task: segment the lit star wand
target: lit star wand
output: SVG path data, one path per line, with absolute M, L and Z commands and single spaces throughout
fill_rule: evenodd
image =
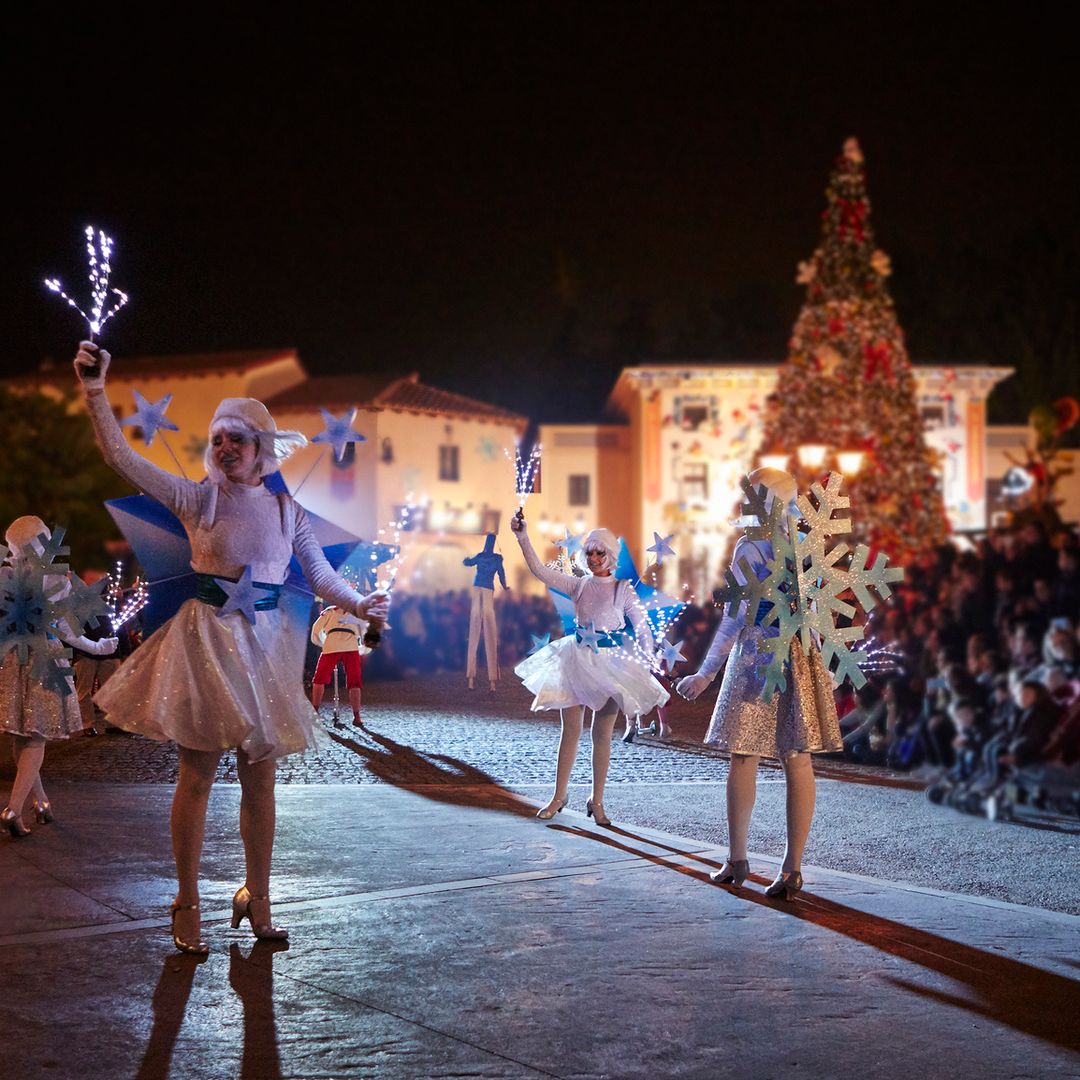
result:
M 117 288 L 109 288 L 113 239 L 102 230 L 98 230 L 96 238 L 94 226 L 88 226 L 84 229 L 89 270 L 89 282 L 91 294 L 89 315 L 64 291 L 58 278 L 46 278 L 43 283 L 49 290 L 58 295 L 86 321 L 89 333 L 89 341 L 93 343 L 107 321 L 117 313 L 128 301 L 128 295 Z M 110 309 L 105 310 L 110 292 L 118 298 Z M 96 377 L 100 369 L 89 368 L 85 370 L 87 377 Z

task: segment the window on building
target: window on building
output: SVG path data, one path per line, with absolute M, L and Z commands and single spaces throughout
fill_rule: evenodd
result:
M 590 475 L 569 475 L 569 485 L 568 504 L 573 507 L 586 506 L 590 505 Z
M 455 445 L 439 445 L 439 481 L 460 481 L 459 458 L 459 447 Z
M 708 501 L 708 464 L 704 462 L 689 462 L 684 464 L 682 475 L 682 497 L 686 499 Z

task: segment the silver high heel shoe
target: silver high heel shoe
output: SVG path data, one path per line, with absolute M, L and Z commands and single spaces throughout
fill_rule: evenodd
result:
M 719 869 L 711 872 L 709 876 L 712 881 L 719 884 L 730 884 L 740 888 L 750 874 L 748 859 L 733 860 L 729 857 Z
M 611 821 L 606 814 L 602 802 L 598 800 L 594 802 L 591 798 L 586 803 L 587 816 L 593 818 L 596 824 L 602 826 L 610 825 Z
M 53 822 L 55 820 L 50 800 L 44 800 L 40 802 L 35 801 L 33 804 L 35 819 L 38 824 L 44 824 Z
M 177 936 L 175 925 L 177 913 L 181 911 L 192 911 L 199 912 L 200 908 L 198 904 L 183 905 L 175 902 L 170 906 L 171 934 L 175 948 L 182 953 L 199 956 L 206 956 L 209 952 L 209 947 L 204 941 L 200 940 L 195 944 Z
M 563 810 L 568 803 L 568 796 L 561 798 L 555 797 L 545 806 L 536 813 L 535 817 L 541 820 L 550 820 Z
M 232 917 L 231 924 L 233 929 L 238 929 L 242 920 L 247 917 L 255 938 L 262 940 L 288 940 L 289 932 L 286 928 L 276 927 L 268 923 L 257 923 L 251 911 L 252 902 L 263 901 L 269 903 L 269 897 L 256 897 L 251 894 L 245 885 L 239 889 L 233 897 L 232 906 Z
M 13 839 L 28 836 L 32 831 L 23 824 L 21 816 L 9 808 L 5 808 L 0 814 L 0 828 L 6 828 L 9 832 Z
M 772 898 L 781 898 L 787 901 L 792 901 L 796 894 L 803 888 L 803 879 L 800 871 L 780 871 L 774 881 L 766 891 L 766 896 Z

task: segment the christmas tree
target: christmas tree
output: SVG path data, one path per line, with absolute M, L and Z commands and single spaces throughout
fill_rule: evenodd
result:
M 780 370 L 776 394 L 767 410 L 761 454 L 788 453 L 802 489 L 833 467 L 845 473 L 845 488 L 851 497 L 858 538 L 886 550 L 895 558 L 916 554 L 943 542 L 949 532 L 937 472 L 937 454 L 925 442 L 909 360 L 886 281 L 891 271 L 889 257 L 874 245 L 862 152 L 856 139 L 847 139 L 829 180 L 820 247 L 798 269 L 797 283 L 806 285 L 807 297 L 793 329 L 787 362 Z M 797 463 L 796 448 L 809 445 L 827 448 L 832 457 L 808 472 Z M 856 476 L 835 456 L 842 451 L 862 451 L 862 465 Z

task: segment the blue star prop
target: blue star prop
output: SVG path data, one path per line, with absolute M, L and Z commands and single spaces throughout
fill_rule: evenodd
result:
M 645 550 L 656 554 L 656 562 L 658 566 L 662 565 L 663 559 L 666 556 L 674 557 L 676 553 L 669 543 L 670 540 L 674 538 L 674 533 L 662 538 L 654 530 L 654 544 Z
M 251 579 L 251 567 L 246 565 L 240 578 L 236 583 L 223 578 L 214 578 L 226 594 L 227 600 L 217 611 L 218 618 L 222 618 L 234 612 L 240 612 L 253 626 L 256 622 L 257 616 L 254 604 L 265 597 L 256 594 L 261 593 L 268 594 L 272 591 L 255 586 Z
M 619 554 L 614 575 L 618 580 L 627 580 L 631 583 L 645 610 L 654 636 L 658 638 L 663 636 L 684 608 L 686 604 L 642 582 L 635 565 L 624 540 L 619 541 Z
M 661 659 L 669 671 L 679 662 L 685 662 L 687 658 L 683 654 L 681 649 L 684 642 L 680 640 L 677 644 L 672 644 L 665 640 L 660 643 L 658 651 Z
M 352 428 L 357 411 L 355 406 L 338 417 L 324 408 L 320 409 L 325 426 L 324 430 L 313 437 L 312 442 L 317 443 L 322 442 L 331 444 L 337 460 L 341 461 L 344 456 L 346 445 L 350 443 L 366 441 L 366 437 Z
M 165 418 L 164 414 L 172 399 L 172 394 L 167 394 L 156 402 L 148 402 L 137 389 L 133 393 L 136 403 L 136 410 L 133 415 L 121 421 L 121 426 L 138 426 L 147 446 L 151 445 L 154 437 L 159 429 L 174 431 L 180 430 L 177 426 Z
M 541 636 L 532 634 L 530 635 L 532 640 L 532 648 L 528 651 L 527 655 L 531 656 L 547 646 L 551 640 L 550 632 Z
M 595 653 L 599 653 L 599 639 L 602 635 L 596 631 L 594 626 L 588 627 L 579 627 L 577 633 L 581 640 L 581 643 L 589 648 Z
M 565 548 L 568 557 L 571 557 L 577 552 L 581 550 L 581 544 L 584 534 L 573 536 L 568 528 L 566 528 L 564 537 L 555 542 L 556 546 L 561 548 Z

